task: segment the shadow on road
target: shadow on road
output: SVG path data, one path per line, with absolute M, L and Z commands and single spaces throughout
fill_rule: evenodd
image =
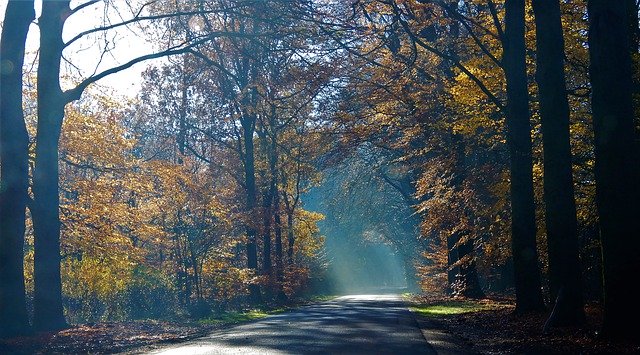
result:
M 341 297 L 329 302 L 304 307 L 295 311 L 269 317 L 257 322 L 214 333 L 207 337 L 176 347 L 158 352 L 165 354 L 254 353 L 291 353 L 302 354 L 317 353 L 416 354 L 434 353 L 417 327 L 415 320 L 400 297 L 396 295 L 358 295 Z

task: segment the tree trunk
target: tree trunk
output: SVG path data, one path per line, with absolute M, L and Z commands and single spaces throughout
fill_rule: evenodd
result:
M 285 301 L 287 297 L 283 290 L 283 284 L 284 278 L 282 257 L 283 259 L 282 236 L 282 223 L 280 213 L 280 195 L 278 189 L 278 173 L 277 164 L 278 160 L 277 139 L 277 132 L 275 116 L 275 109 L 272 105 L 272 112 L 270 125 L 272 129 L 270 147 L 269 160 L 271 179 L 270 185 L 272 200 L 272 213 L 274 218 L 275 250 L 275 254 L 277 298 L 280 301 Z
M 629 29 L 630 33 L 629 38 L 629 50 L 631 55 L 633 76 L 633 90 L 632 95 L 634 106 L 634 111 L 636 134 L 640 129 L 640 48 L 640 33 L 639 18 L 638 14 L 639 8 L 637 0 L 625 0 L 629 8 L 628 12 L 629 16 Z M 638 149 L 640 148 L 640 144 L 636 144 Z M 636 135 L 636 141 L 640 138 Z
M 252 118 L 245 118 L 242 123 L 244 148 L 245 152 L 244 157 L 245 180 L 246 192 L 246 210 L 248 215 L 252 217 L 255 213 L 256 203 L 255 153 L 254 148 L 253 134 L 255 130 L 255 117 Z M 246 229 L 247 239 L 246 249 L 247 257 L 247 267 L 257 272 L 258 268 L 256 237 L 257 233 L 252 221 L 248 221 Z M 252 282 L 249 287 L 251 301 L 259 304 L 262 300 L 259 285 Z
M 639 10 L 637 0 L 625 0 L 627 4 L 628 8 L 629 22 L 628 21 L 629 29 L 629 49 L 631 54 L 637 54 L 640 49 L 640 32 L 638 10 Z M 635 82 L 634 86 L 638 84 Z
M 263 204 L 263 229 L 262 233 L 263 239 L 263 267 L 262 267 L 264 275 L 270 275 L 272 270 L 271 249 L 272 244 L 271 241 L 271 234 L 272 208 L 272 204 L 273 196 L 271 186 L 265 193 Z
M 183 70 L 181 76 L 181 99 L 178 118 L 178 128 L 177 140 L 178 150 L 179 154 L 176 160 L 179 165 L 182 165 L 184 163 L 184 159 L 186 147 L 187 126 L 188 92 L 188 82 L 186 73 L 184 72 L 187 68 L 186 59 L 186 55 L 183 55 Z
M 0 338 L 23 335 L 29 332 L 29 325 L 26 307 L 23 263 L 24 251 L 25 215 L 28 196 L 28 134 L 25 125 L 22 104 L 22 70 L 24 59 L 26 37 L 30 24 L 35 19 L 34 0 L 29 1 L 9 1 L 6 8 L 4 24 L 0 41 L 0 170 L 0 321 Z
M 62 32 L 65 20 L 70 12 L 69 1 L 44 1 L 40 21 L 40 59 L 38 69 L 38 119 L 36 141 L 37 139 L 33 185 L 34 199 L 32 211 L 34 228 L 34 244 L 35 248 L 34 263 L 34 328 L 38 330 L 54 330 L 66 327 L 63 311 L 61 289 L 60 262 L 60 241 L 58 151 L 58 146 L 64 114 L 64 108 L 67 103 L 60 87 L 60 63 L 63 49 Z
M 293 211 L 287 211 L 287 228 L 288 244 L 288 248 L 287 253 L 289 264 L 292 265 L 294 264 L 294 260 L 293 258 L 294 254 L 294 250 L 295 236 L 293 226 Z
M 559 302 L 555 305 L 553 316 L 549 321 L 549 325 L 577 325 L 583 323 L 585 319 L 582 289 L 582 275 L 579 256 L 576 209 L 572 174 L 571 151 L 569 128 L 569 106 L 567 97 L 564 67 L 564 45 L 560 6 L 558 0 L 532 0 L 536 24 L 537 67 L 536 76 L 539 88 L 540 110 L 543 136 L 544 160 L 544 195 L 549 265 L 550 299 Z M 563 297 L 558 297 L 559 289 L 563 289 Z
M 525 0 L 505 0 L 505 32 L 503 60 L 506 79 L 508 101 L 506 118 L 507 132 L 507 142 L 510 154 L 512 233 L 512 251 L 514 263 L 516 294 L 516 313 L 539 311 L 544 310 L 536 244 L 536 225 L 532 170 L 532 153 L 525 54 Z
M 589 51 L 591 64 L 592 104 L 595 139 L 595 153 L 596 199 L 599 216 L 602 247 L 605 311 L 602 335 L 613 338 L 638 339 L 638 328 L 631 326 L 640 316 L 640 311 L 636 303 L 636 294 L 629 289 L 640 273 L 640 241 L 638 237 L 640 209 L 638 205 L 640 197 L 639 186 L 640 177 L 637 145 L 634 132 L 634 116 L 632 95 L 633 85 L 629 41 L 630 33 L 628 5 L 623 1 L 590 0 L 588 4 L 589 22 Z
M 459 260 L 457 244 L 460 238 L 460 233 L 461 232 L 457 231 L 447 236 L 447 263 L 448 267 L 447 274 L 447 285 L 448 283 L 447 291 L 449 295 L 454 294 L 455 290 L 454 287 L 456 279 L 456 276 L 459 272 L 459 266 L 455 266 L 456 262 Z
M 457 247 L 460 259 L 470 257 L 469 262 L 463 262 L 458 269 L 460 270 L 456 282 L 464 286 L 460 291 L 458 295 L 468 298 L 480 299 L 485 297 L 485 295 L 480 284 L 479 277 L 477 270 L 473 238 L 468 238 Z

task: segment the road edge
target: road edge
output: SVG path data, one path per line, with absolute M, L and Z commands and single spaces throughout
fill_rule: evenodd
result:
M 419 314 L 410 308 L 409 310 L 413 316 L 420 331 L 435 353 L 442 355 L 467 354 L 481 354 L 475 350 L 460 337 L 447 331 L 445 327 L 439 322 Z

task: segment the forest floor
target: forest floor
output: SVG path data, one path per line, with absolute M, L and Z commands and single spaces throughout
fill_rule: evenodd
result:
M 473 351 L 482 354 L 636 354 L 640 353 L 640 342 L 635 344 L 611 342 L 600 339 L 597 335 L 602 321 L 602 307 L 597 304 L 590 304 L 586 306 L 587 323 L 581 328 L 555 328 L 550 330 L 548 334 L 543 334 L 543 326 L 549 314 L 534 314 L 514 317 L 514 301 L 509 299 L 492 299 L 476 300 L 454 299 L 438 299 L 423 297 L 412 297 L 412 309 L 418 318 L 424 320 L 418 324 L 440 328 L 455 336 Z
M 103 322 L 74 325 L 67 329 L 55 332 L 45 332 L 30 336 L 19 337 L 8 339 L 0 339 L 0 354 L 95 354 L 138 353 L 152 346 L 178 343 L 207 335 L 215 330 L 252 321 L 272 314 L 283 313 L 286 309 L 332 298 L 335 296 L 319 296 L 311 299 L 299 300 L 285 307 L 269 307 L 240 311 L 230 311 L 197 321 L 179 320 L 174 321 L 144 320 L 113 322 Z
M 0 341 L 0 354 L 104 354 L 125 352 L 155 344 L 164 343 L 169 344 L 184 341 L 205 335 L 223 324 L 214 325 L 197 323 L 188 323 L 161 321 L 142 320 L 141 321 L 109 322 L 92 323 L 73 326 L 62 331 L 41 333 L 31 336 L 18 337 Z

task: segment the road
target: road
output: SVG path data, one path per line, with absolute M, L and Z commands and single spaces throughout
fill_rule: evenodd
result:
M 270 316 L 258 321 L 215 332 L 206 337 L 154 351 L 152 354 L 174 355 L 217 354 L 435 354 L 434 350 L 427 342 L 418 328 L 415 320 L 399 295 L 358 295 L 340 297 L 331 301 L 303 307 L 291 312 Z

